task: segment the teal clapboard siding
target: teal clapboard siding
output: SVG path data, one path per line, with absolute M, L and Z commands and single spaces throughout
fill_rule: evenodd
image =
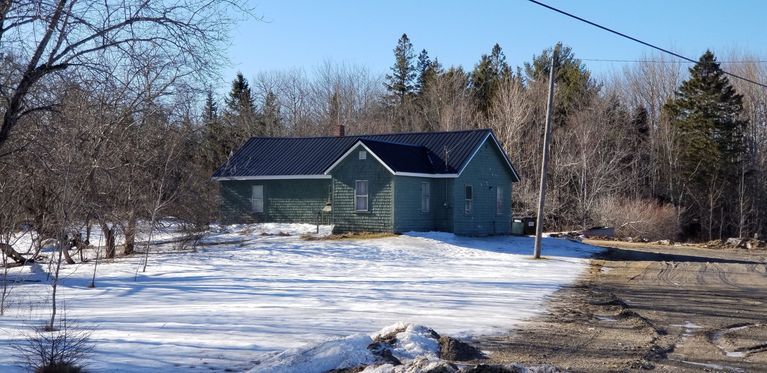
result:
M 331 171 L 333 192 L 333 198 L 332 219 L 335 232 L 358 232 L 362 231 L 375 232 L 393 232 L 393 202 L 394 188 L 393 177 L 390 172 L 369 153 L 364 160 L 359 160 L 358 151 L 365 149 L 359 145 Z M 369 208 L 367 212 L 355 212 L 355 180 L 368 180 Z
M 453 180 L 453 232 L 462 235 L 475 235 L 508 234 L 511 228 L 511 217 L 512 175 L 505 162 L 502 154 L 494 144 L 492 139 L 488 138 L 481 146 L 477 153 L 459 177 Z M 470 214 L 465 213 L 465 185 L 473 185 L 473 208 Z M 496 194 L 498 186 L 502 187 L 503 199 L 503 208 L 500 216 L 496 212 Z
M 313 180 L 299 180 L 267 180 L 245 181 L 221 181 L 220 186 L 221 219 L 225 224 L 238 223 L 265 222 L 303 223 L 315 223 L 317 219 L 317 214 L 325 205 L 331 196 L 331 180 L 327 179 Z M 251 207 L 252 185 L 263 185 L 264 203 L 264 213 L 253 213 Z

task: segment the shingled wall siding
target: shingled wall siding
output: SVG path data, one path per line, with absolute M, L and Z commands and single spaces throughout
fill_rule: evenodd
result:
M 220 187 L 222 222 L 225 224 L 263 222 L 302 223 L 316 223 L 317 213 L 324 207 L 330 196 L 331 180 L 259 180 L 257 181 L 222 181 Z M 254 214 L 251 210 L 251 201 L 252 185 L 264 185 L 264 214 Z
M 363 148 L 358 146 L 352 153 L 331 171 L 333 178 L 333 219 L 335 232 L 357 232 L 361 231 L 376 232 L 393 232 L 392 219 L 393 189 L 393 178 L 390 172 L 383 167 L 369 152 L 365 160 L 360 160 L 357 152 Z M 355 212 L 355 180 L 367 180 L 369 195 L 369 212 Z
M 506 234 L 510 233 L 511 219 L 511 184 L 512 176 L 506 165 L 502 155 L 489 138 L 482 146 L 458 179 L 454 179 L 453 205 L 454 233 L 465 235 L 479 235 Z M 471 214 L 465 214 L 465 199 L 464 188 L 467 184 L 473 186 L 473 210 Z M 504 201 L 503 214 L 496 215 L 496 195 L 498 186 L 503 187 Z
M 433 181 L 435 179 L 416 177 L 396 176 L 394 182 L 395 187 L 394 220 L 395 231 L 399 232 L 416 231 L 429 231 L 434 230 L 434 225 L 435 199 L 433 194 L 435 187 Z M 423 182 L 429 183 L 431 187 L 432 195 L 430 199 L 430 208 L 429 212 L 422 212 L 421 199 L 421 186 Z

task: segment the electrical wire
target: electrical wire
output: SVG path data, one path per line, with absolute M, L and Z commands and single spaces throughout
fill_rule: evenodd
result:
M 698 62 L 680 61 L 649 60 L 640 60 L 618 59 L 609 59 L 587 58 L 578 58 L 582 61 L 597 62 L 605 62 L 628 63 L 646 63 L 669 64 L 692 64 Z M 742 60 L 738 61 L 716 61 L 720 64 L 728 65 L 729 64 L 763 64 L 767 63 L 767 60 Z
M 556 12 L 562 14 L 606 31 L 628 39 L 641 44 L 671 55 L 680 59 L 697 64 L 697 61 L 674 52 L 657 46 L 633 37 L 620 32 L 598 24 L 580 17 L 543 3 L 536 0 L 528 0 L 528 1 Z M 724 74 L 762 87 L 767 89 L 767 84 L 760 83 L 750 79 L 722 70 Z

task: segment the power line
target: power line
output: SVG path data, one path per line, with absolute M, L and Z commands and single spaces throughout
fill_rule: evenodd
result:
M 533 3 L 572 18 L 617 35 L 668 54 L 686 61 L 694 63 L 698 63 L 696 61 L 674 52 L 657 46 L 606 27 L 580 17 L 556 8 L 535 0 L 527 0 Z M 755 81 L 729 72 L 722 70 L 724 74 L 743 80 L 767 89 L 767 84 L 760 83 Z
M 609 59 L 587 58 L 578 58 L 582 61 L 597 62 L 605 62 L 628 63 L 646 63 L 669 64 L 693 64 L 698 62 L 682 61 L 652 60 L 641 60 L 619 59 Z M 767 63 L 767 60 L 742 60 L 738 61 L 716 61 L 720 64 L 763 64 Z

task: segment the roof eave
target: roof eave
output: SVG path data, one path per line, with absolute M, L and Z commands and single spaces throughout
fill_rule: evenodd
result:
M 320 174 L 311 174 L 309 175 L 269 175 L 247 176 L 239 176 L 211 177 L 215 181 L 240 181 L 263 180 L 318 180 L 329 179 L 332 177 L 330 175 Z

